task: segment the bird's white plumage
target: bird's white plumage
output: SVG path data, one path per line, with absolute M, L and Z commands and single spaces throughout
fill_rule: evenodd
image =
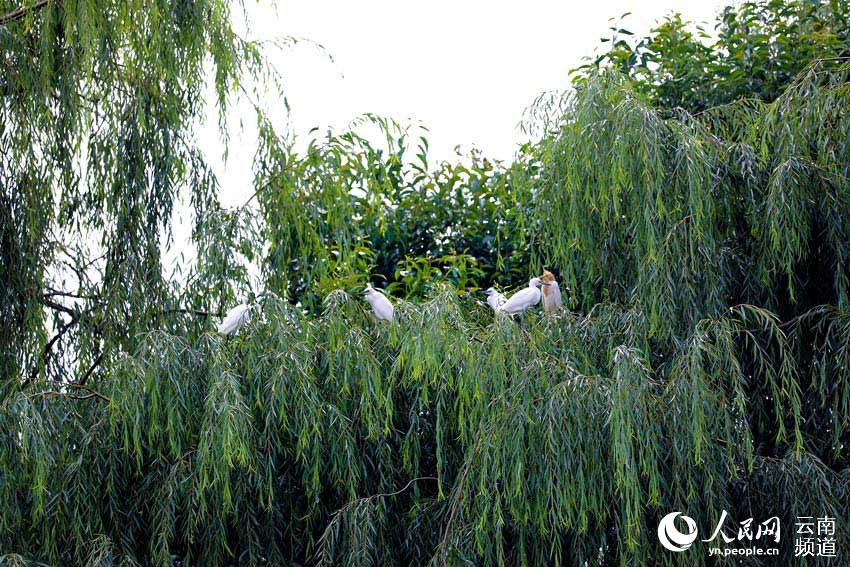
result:
M 499 309 L 507 300 L 506 296 L 500 292 L 491 287 L 484 292 L 487 296 L 487 303 L 494 311 L 498 311 Z
M 529 286 L 519 291 L 509 298 L 499 309 L 500 312 L 511 314 L 521 313 L 539 303 L 541 298 L 540 286 L 543 284 L 539 278 L 532 278 L 529 282 Z
M 367 285 L 364 296 L 371 306 L 374 316 L 379 320 L 393 321 L 394 311 L 393 306 L 383 293 L 371 287 L 371 285 Z
M 217 331 L 226 335 L 231 335 L 235 333 L 245 325 L 250 319 L 250 308 L 246 301 L 241 304 L 229 310 L 222 321 L 218 326 Z
M 542 296 L 544 311 L 550 313 L 559 311 L 562 307 L 562 299 L 559 287 L 557 281 L 553 280 L 547 283 L 543 291 L 543 298 Z

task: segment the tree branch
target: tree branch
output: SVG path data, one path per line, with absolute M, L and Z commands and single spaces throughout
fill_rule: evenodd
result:
M 439 481 L 438 477 L 431 476 L 415 477 L 401 488 L 395 491 L 387 493 L 380 493 L 354 500 L 350 502 L 333 514 L 332 518 L 336 518 L 355 506 L 381 498 L 396 496 L 404 492 L 414 483 L 418 481 Z
M 274 182 L 274 179 L 270 179 L 260 186 L 243 204 L 238 207 L 239 209 L 243 209 L 247 207 L 254 199 L 258 197 L 260 193 L 261 193 L 272 186 Z
M 66 306 L 56 302 L 52 300 L 45 296 L 40 297 L 40 303 L 45 306 L 56 311 L 62 312 L 70 316 L 74 321 L 80 317 L 80 313 Z
M 345 513 L 353 507 L 368 503 L 383 498 L 396 496 L 404 492 L 415 483 L 419 481 L 435 481 L 439 482 L 439 478 L 432 476 L 415 477 L 401 488 L 392 492 L 375 494 L 367 497 L 359 498 L 350 502 L 335 512 L 331 517 L 320 538 L 314 551 L 315 555 L 323 553 L 322 549 L 326 547 L 328 543 L 329 534 L 333 531 L 333 527 L 342 517 Z M 317 564 L 324 564 L 318 560 Z
M 75 383 L 78 386 L 83 386 L 91 376 L 96 368 L 100 365 L 103 360 L 103 353 L 101 352 L 98 356 L 93 363 L 79 381 Z
M 64 384 L 64 385 L 84 390 L 89 394 L 78 398 L 81 399 L 87 399 L 91 397 L 96 397 L 102 399 L 103 401 L 110 402 L 110 398 L 96 390 L 82 384 L 71 382 Z M 101 356 L 98 358 L 102 358 L 102 354 Z
M 57 396 L 64 397 L 76 400 L 86 400 L 96 398 L 100 399 L 109 403 L 111 399 L 97 391 L 87 387 L 72 383 L 63 383 L 62 386 L 72 386 L 81 388 L 88 393 L 81 395 L 75 395 L 70 392 L 47 390 L 36 392 L 28 396 L 33 397 L 39 396 L 42 397 Z
M 76 299 L 82 299 L 98 301 L 101 299 L 97 296 L 89 295 L 82 295 L 55 289 L 48 288 L 48 291 L 43 294 L 43 298 L 58 297 L 64 297 Z
M 47 6 L 51 0 L 39 0 L 30 6 L 21 6 L 0 16 L 0 25 L 4 25 L 23 19 L 30 13 L 36 12 Z
M 162 315 L 179 313 L 180 314 L 184 314 L 195 315 L 206 318 L 213 317 L 223 317 L 220 313 L 189 309 L 179 308 L 174 308 L 161 311 L 160 314 Z
M 55 343 L 72 327 L 78 323 L 79 318 L 75 317 L 72 317 L 71 321 L 61 327 L 59 331 L 46 343 L 43 352 L 43 357 L 45 368 L 47 365 L 49 356 Z M 38 369 L 37 367 L 31 372 L 30 381 L 34 381 L 38 374 Z
M 42 305 L 51 309 L 68 315 L 71 318 L 69 322 L 61 325 L 57 333 L 46 342 L 43 352 L 43 357 L 45 368 L 49 357 L 53 347 L 60 338 L 71 328 L 79 323 L 82 315 L 79 311 L 76 311 L 66 306 L 51 300 L 46 293 L 38 300 Z M 25 380 L 25 384 L 34 381 L 38 375 L 38 366 L 33 370 L 28 380 Z

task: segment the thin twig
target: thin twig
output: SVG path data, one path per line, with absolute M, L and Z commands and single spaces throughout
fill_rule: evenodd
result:
M 85 397 L 97 397 L 107 402 L 111 402 L 111 399 L 103 394 L 92 388 L 79 383 L 70 382 L 68 383 L 62 385 L 64 385 L 83 390 L 89 393 L 91 395 Z
M 183 314 L 195 315 L 206 318 L 213 317 L 222 317 L 222 313 L 201 310 L 197 310 L 180 308 L 174 308 L 172 309 L 168 309 L 160 312 L 161 315 L 178 313 Z
M 43 298 L 58 297 L 66 297 L 76 299 L 80 299 L 98 301 L 100 300 L 100 297 L 91 295 L 82 295 L 55 289 L 47 288 L 50 290 L 43 294 Z
M 267 181 L 258 188 L 243 204 L 239 206 L 239 209 L 243 209 L 247 207 L 254 199 L 258 197 L 260 193 L 264 192 L 264 191 L 272 186 L 275 180 L 276 179 L 272 178 Z
M 110 398 L 92 389 L 85 387 L 81 387 L 88 393 L 84 395 L 76 395 L 69 392 L 65 392 L 53 390 L 43 390 L 29 395 L 29 397 L 41 397 L 58 396 L 81 401 L 94 398 L 98 398 L 108 403 L 111 401 Z M 62 386 L 72 386 L 79 387 L 80 385 L 72 383 L 63 383 Z
M 479 445 L 479 439 L 483 431 L 483 422 L 480 426 L 473 443 L 470 454 L 464 465 L 462 472 L 453 489 L 452 502 L 450 507 L 448 520 L 445 527 L 443 538 L 440 544 L 440 556 L 442 565 L 447 565 L 447 546 L 451 528 L 458 508 L 460 504 L 462 489 L 467 475 L 470 469 Z
M 423 477 L 418 477 L 411 479 L 408 483 L 398 490 L 388 493 L 380 493 L 354 500 L 345 505 L 332 515 L 332 520 L 341 515 L 353 507 L 379 498 L 396 496 L 407 490 L 414 482 L 426 480 L 438 481 L 438 477 L 428 476 Z

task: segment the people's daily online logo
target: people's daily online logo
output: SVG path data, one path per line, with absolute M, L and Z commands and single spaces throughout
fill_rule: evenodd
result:
M 752 518 L 735 523 L 724 509 L 710 537 L 700 540 L 707 545 L 708 555 L 723 556 L 778 556 L 781 533 L 780 519 L 775 516 L 758 523 Z M 794 550 L 795 556 L 806 556 L 836 557 L 835 548 L 835 518 L 815 518 L 806 516 L 798 519 Z M 670 551 L 678 553 L 688 550 L 698 540 L 698 527 L 694 519 L 676 510 L 664 516 L 659 522 L 657 532 L 659 541 L 663 547 Z
M 689 548 L 697 538 L 697 529 L 696 522 L 688 516 L 683 515 L 679 512 L 671 512 L 662 518 L 658 527 L 658 537 L 661 544 L 667 549 L 676 552 L 682 552 Z M 676 518 L 681 516 L 682 521 L 685 525 L 685 531 L 681 531 L 676 527 L 675 522 Z

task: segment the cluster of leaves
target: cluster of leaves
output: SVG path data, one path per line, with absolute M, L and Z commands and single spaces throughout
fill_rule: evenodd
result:
M 270 249 L 266 264 L 269 283 L 274 291 L 314 308 L 330 290 L 361 283 L 365 274 L 372 273 L 375 281 L 407 296 L 419 296 L 436 283 L 449 281 L 461 290 L 485 286 L 498 277 L 504 286 L 528 280 L 529 246 L 523 233 L 531 196 L 521 181 L 527 171 L 520 162 L 507 169 L 473 152 L 467 164 L 443 162 L 433 170 L 429 167 L 427 138 L 419 135 L 411 143 L 409 130 L 380 117 L 364 116 L 350 132 L 312 141 L 301 156 L 265 127 L 257 163 L 258 199 L 263 213 Z M 359 132 L 370 127 L 385 144 L 376 144 Z
M 708 33 L 702 25 L 694 25 L 675 13 L 667 17 L 646 36 L 638 38 L 621 23 L 610 28 L 611 37 L 601 39 L 608 47 L 589 63 L 577 69 L 579 78 L 602 66 L 610 66 L 625 74 L 653 104 L 666 108 L 683 108 L 693 113 L 743 98 L 749 98 L 769 102 L 778 97 L 795 76 L 814 60 L 850 56 L 850 4 L 840 0 L 755 0 L 725 7 L 716 22 L 714 34 Z

